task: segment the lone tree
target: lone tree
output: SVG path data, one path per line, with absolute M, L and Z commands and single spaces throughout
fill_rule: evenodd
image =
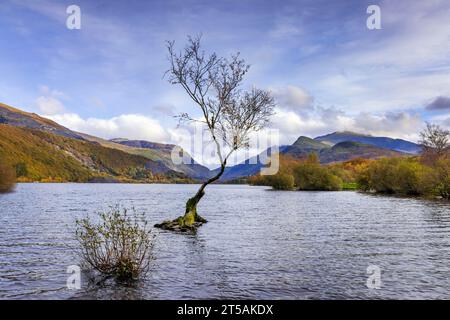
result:
M 230 59 L 219 57 L 214 53 L 207 55 L 201 48 L 200 37 L 188 37 L 188 42 L 183 51 L 176 52 L 173 40 L 167 45 L 170 68 L 165 72 L 171 84 L 180 85 L 199 108 L 204 118 L 200 121 L 205 124 L 215 144 L 220 168 L 217 174 L 203 183 L 195 195 L 187 201 L 184 215 L 172 221 L 166 221 L 155 226 L 165 229 L 186 231 L 192 230 L 206 222 L 197 212 L 197 205 L 205 193 L 206 186 L 218 180 L 224 174 L 228 158 L 238 149 L 248 147 L 250 133 L 260 130 L 266 126 L 275 106 L 274 100 L 268 91 L 253 88 L 247 92 L 240 87 L 245 75 L 250 68 L 238 54 L 232 55 Z M 179 115 L 180 121 L 191 122 L 198 121 L 186 113 Z
M 423 149 L 422 154 L 426 162 L 430 162 L 432 163 L 443 157 L 447 155 L 450 149 L 450 132 L 444 129 L 437 125 L 429 123 L 426 123 L 426 127 L 420 134 L 421 139 L 420 143 Z

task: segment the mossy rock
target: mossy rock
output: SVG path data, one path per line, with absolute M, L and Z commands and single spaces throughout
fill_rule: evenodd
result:
M 196 231 L 200 226 L 207 222 L 207 220 L 201 217 L 193 212 L 188 212 L 185 216 L 181 216 L 171 221 L 165 221 L 159 224 L 155 224 L 154 227 L 166 230 L 184 233 L 192 233 Z
M 197 214 L 197 205 L 204 193 L 199 193 L 201 194 L 189 199 L 186 204 L 186 208 L 185 215 L 179 217 L 174 220 L 170 221 L 165 221 L 159 224 L 155 224 L 155 228 L 160 228 L 164 230 L 167 230 L 179 232 L 195 232 L 197 229 L 199 227 L 205 223 L 207 223 L 207 220 Z

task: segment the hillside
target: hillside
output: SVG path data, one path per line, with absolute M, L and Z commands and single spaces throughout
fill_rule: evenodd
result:
M 12 126 L 39 130 L 44 131 L 55 134 L 77 139 L 83 139 L 80 135 L 60 125 L 55 122 L 45 118 L 41 117 L 36 114 L 32 113 L 28 113 L 4 104 L 0 103 L 0 124 L 8 124 Z
M 99 181 L 138 181 L 149 182 L 179 180 L 186 180 L 184 176 L 170 170 L 153 161 L 140 156 L 134 155 L 118 150 L 107 148 L 97 144 L 57 135 L 34 129 L 23 128 L 0 124 L 0 161 L 14 167 L 19 180 L 26 181 L 67 181 L 76 182 Z
M 320 150 L 328 147 L 328 145 L 319 141 L 313 139 L 305 136 L 300 136 L 294 143 L 292 146 L 304 149 L 316 150 Z
M 333 146 L 333 147 L 320 150 L 319 155 L 318 153 L 320 162 L 324 164 L 336 162 L 343 162 L 351 160 L 356 158 L 371 159 L 375 159 L 383 157 L 389 157 L 404 156 L 405 154 L 397 151 L 381 148 L 371 145 L 356 142 L 348 141 L 344 141 L 346 142 L 341 142 Z
M 157 180 L 174 181 L 183 181 L 187 177 L 199 180 L 203 180 L 214 175 L 218 170 L 211 170 L 195 161 L 191 156 L 185 153 L 185 157 L 190 160 L 188 164 L 174 164 L 170 155 L 175 145 L 122 138 L 108 140 L 71 130 L 33 113 L 28 113 L 0 103 L 0 139 L 0 156 L 18 168 L 19 176 L 22 168 L 26 166 L 26 174 L 20 177 L 24 180 L 41 180 L 86 181 L 102 179 L 153 181 Z M 350 132 L 336 132 L 313 139 L 301 135 L 293 144 L 279 147 L 279 152 L 295 159 L 304 158 L 312 152 L 316 152 L 322 164 L 346 161 L 357 158 L 373 159 L 383 157 L 392 157 L 418 153 L 421 146 L 405 140 L 371 136 Z M 221 181 L 228 181 L 257 174 L 263 165 L 253 157 L 235 166 L 227 167 Z
M 282 150 L 282 154 L 287 154 L 295 158 L 301 158 L 306 157 L 309 153 L 314 152 L 318 152 L 321 150 L 330 148 L 330 146 L 326 144 L 304 136 L 300 136 L 293 145 L 287 146 Z
M 212 173 L 208 168 L 198 163 L 184 150 L 182 151 L 187 163 L 179 164 L 175 165 L 172 161 L 171 155 L 172 151 L 176 146 L 172 144 L 164 144 L 140 140 L 130 140 L 120 138 L 122 139 L 113 139 L 109 141 L 133 148 L 132 150 L 128 150 L 128 152 L 145 156 L 149 158 L 156 158 L 172 170 L 179 171 L 194 179 L 202 179 L 211 177 Z
M 405 153 L 378 147 L 371 145 L 348 141 L 342 142 L 332 146 L 319 142 L 307 137 L 300 137 L 293 145 L 283 146 L 279 149 L 280 154 L 288 156 L 294 159 L 299 159 L 306 158 L 312 151 L 318 155 L 320 163 L 325 164 L 339 162 L 343 162 L 358 158 L 369 159 L 375 159 L 383 157 L 388 157 L 405 156 Z M 238 178 L 251 176 L 257 174 L 263 166 L 260 162 L 251 164 L 247 161 L 232 167 L 227 168 L 221 180 L 224 181 L 237 179 Z M 254 163 L 255 159 L 252 157 Z
M 144 141 L 136 141 L 124 139 L 114 139 L 110 141 L 86 134 L 73 131 L 60 125 L 55 122 L 33 113 L 29 113 L 0 103 L 0 123 L 16 127 L 39 130 L 60 136 L 72 138 L 83 141 L 88 141 L 107 148 L 112 149 L 119 150 L 126 153 L 143 157 L 157 163 L 158 171 L 167 172 L 172 171 L 177 172 L 182 176 L 188 176 L 195 179 L 201 179 L 209 177 L 210 172 L 209 169 L 197 163 L 192 158 L 192 164 L 185 164 L 175 165 L 171 159 L 171 152 L 174 146 L 170 144 L 163 144 Z
M 348 141 L 361 143 L 371 145 L 378 147 L 406 153 L 414 154 L 418 154 L 421 150 L 421 146 L 417 144 L 405 140 L 399 139 L 394 139 L 386 137 L 377 137 L 346 131 L 341 132 L 335 132 L 327 135 L 316 137 L 314 140 L 327 144 L 331 146 L 343 142 Z

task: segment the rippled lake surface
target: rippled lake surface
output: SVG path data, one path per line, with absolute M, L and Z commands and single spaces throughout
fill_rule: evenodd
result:
M 354 192 L 276 192 L 266 188 L 234 185 L 210 185 L 198 209 L 210 221 L 195 235 L 183 235 L 157 230 L 153 264 L 146 280 L 130 285 L 107 283 L 92 286 L 82 275 L 82 289 L 73 291 L 66 288 L 67 268 L 80 262 L 74 251 L 74 219 L 118 203 L 145 213 L 152 224 L 176 217 L 183 211 L 185 200 L 197 190 L 196 185 L 63 184 L 20 184 L 13 194 L 0 195 L 0 299 L 232 299 L 236 298 L 263 299 L 383 299 L 450 298 L 450 205 L 444 202 L 366 195 Z M 369 289 L 366 284 L 368 278 L 367 269 L 372 264 L 381 269 L 381 289 Z

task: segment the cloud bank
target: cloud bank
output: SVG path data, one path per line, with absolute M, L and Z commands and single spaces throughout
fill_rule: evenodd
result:
M 48 118 L 72 130 L 100 137 L 105 139 L 122 138 L 141 140 L 145 140 L 164 143 L 169 141 L 169 135 L 166 129 L 162 127 L 158 120 L 143 115 L 135 114 L 125 114 L 107 119 L 95 118 L 90 118 L 84 119 L 74 113 L 66 113 L 57 115 L 43 115 Z

